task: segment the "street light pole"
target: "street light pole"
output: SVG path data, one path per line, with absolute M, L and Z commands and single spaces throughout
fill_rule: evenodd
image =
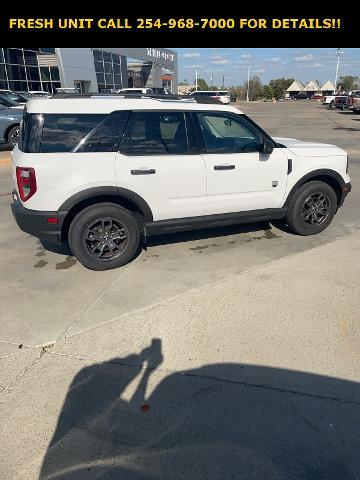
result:
M 336 55 L 337 53 L 337 62 L 336 67 L 335 84 L 335 89 L 337 88 L 338 74 L 339 67 L 340 55 L 344 53 L 344 52 L 339 49 L 341 48 L 337 48 Z
M 247 83 L 247 90 L 246 101 L 249 102 L 249 90 L 250 74 L 250 65 L 248 65 Z
M 197 92 L 198 88 L 198 71 L 196 67 L 195 72 L 195 89 Z

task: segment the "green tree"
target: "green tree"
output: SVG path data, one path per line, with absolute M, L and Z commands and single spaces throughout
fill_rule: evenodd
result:
M 347 76 L 340 77 L 339 81 L 339 85 L 341 85 L 346 92 L 358 88 L 360 80 L 358 76 L 349 76 L 351 75 Z
M 259 77 L 257 76 L 253 76 L 253 77 L 249 79 L 249 100 L 252 101 L 256 100 L 261 97 L 263 96 L 263 86 Z M 244 82 L 244 86 L 245 92 L 248 92 L 247 91 L 247 81 Z
M 206 81 L 202 78 L 198 78 L 198 90 L 202 90 L 200 91 L 206 90 L 204 91 L 209 90 L 209 87 Z M 191 91 L 195 91 L 195 88 L 192 88 Z
M 282 78 L 278 79 L 271 80 L 268 85 L 271 87 L 273 94 L 273 98 L 274 96 L 277 100 L 284 97 L 285 96 L 285 92 L 289 86 L 293 83 L 294 79 L 289 79 Z
M 274 95 L 272 87 L 269 85 L 265 85 L 263 89 L 263 94 L 265 99 L 270 100 L 272 99 Z

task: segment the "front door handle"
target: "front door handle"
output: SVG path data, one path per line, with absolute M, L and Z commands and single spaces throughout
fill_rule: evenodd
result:
M 156 172 L 156 170 L 154 169 L 138 169 L 136 170 L 131 170 L 131 174 L 134 175 L 146 175 L 155 174 Z
M 215 165 L 214 168 L 214 170 L 231 170 L 235 169 L 235 165 Z

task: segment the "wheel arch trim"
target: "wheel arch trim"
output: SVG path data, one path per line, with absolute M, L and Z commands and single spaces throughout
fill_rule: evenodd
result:
M 95 199 L 98 197 L 111 196 L 125 199 L 127 201 L 135 205 L 143 214 L 145 222 L 153 221 L 153 215 L 150 207 L 146 201 L 138 194 L 130 190 L 124 188 L 112 186 L 104 186 L 100 187 L 94 187 L 86 189 L 76 193 L 67 199 L 58 209 L 59 212 L 68 212 L 78 204 L 86 200 Z
M 341 193 L 341 189 L 346 183 L 343 177 L 339 173 L 334 170 L 330 169 L 318 169 L 307 173 L 298 180 L 293 186 L 287 195 L 284 204 L 285 208 L 289 203 L 293 194 L 300 186 L 309 181 L 318 179 L 320 177 L 329 177 L 337 182 L 339 189 L 339 194 Z

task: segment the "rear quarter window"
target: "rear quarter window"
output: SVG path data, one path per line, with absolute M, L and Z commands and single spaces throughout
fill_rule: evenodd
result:
M 115 151 L 121 140 L 129 115 L 129 111 L 119 111 L 108 114 L 27 114 L 23 122 L 20 147 L 22 151 L 27 152 L 39 153 L 84 152 L 104 152 Z

